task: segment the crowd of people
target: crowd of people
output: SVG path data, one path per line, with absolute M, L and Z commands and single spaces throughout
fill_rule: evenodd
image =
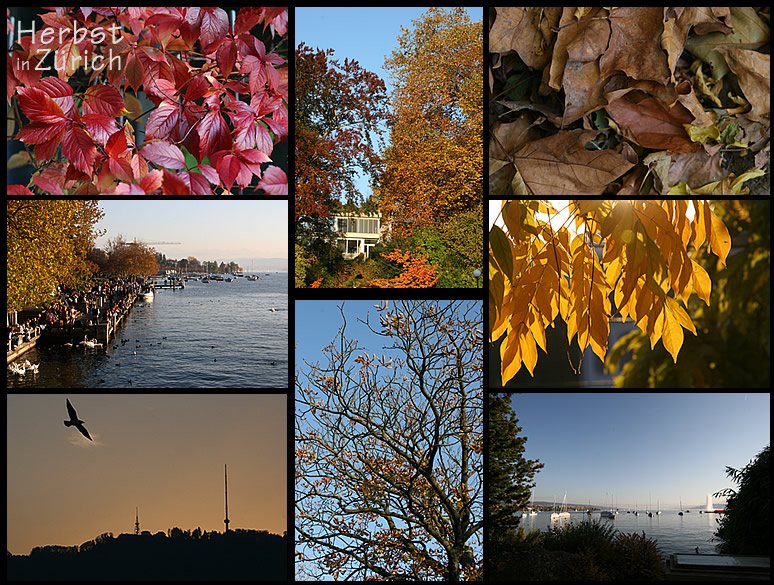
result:
M 80 290 L 60 284 L 55 295 L 54 302 L 23 322 L 8 327 L 8 351 L 12 351 L 20 345 L 36 337 L 44 330 L 83 334 L 87 327 L 112 321 L 125 312 L 129 305 L 134 294 L 140 293 L 144 286 L 142 278 L 122 279 L 105 279 L 85 290 Z

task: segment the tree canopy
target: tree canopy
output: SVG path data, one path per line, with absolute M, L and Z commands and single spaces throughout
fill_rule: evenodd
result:
M 19 310 L 25 305 L 38 303 L 51 298 L 51 294 L 60 283 L 75 285 L 83 283 L 96 266 L 86 260 L 87 253 L 99 235 L 96 225 L 103 215 L 96 201 L 52 200 L 9 200 L 7 202 L 7 311 Z
M 588 347 L 603 361 L 607 352 L 610 318 L 617 314 L 630 318 L 648 335 L 652 349 L 660 339 L 675 362 L 684 340 L 683 328 L 696 335 L 695 325 L 683 306 L 693 292 L 708 305 L 712 286 L 709 274 L 695 258 L 704 244 L 724 265 L 732 244 L 728 229 L 706 200 L 569 200 L 570 220 L 555 229 L 547 218 L 558 213 L 549 200 L 504 200 L 501 211 L 506 231 L 496 225 L 490 230 L 489 291 L 489 337 L 492 342 L 505 335 L 501 348 L 501 377 L 504 384 L 520 370 L 522 363 L 532 373 L 538 358 L 537 346 L 546 351 L 546 330 L 558 316 L 566 322 L 568 345 L 576 337 L 582 352 Z M 569 221 L 574 224 L 575 234 L 570 231 Z M 693 216 L 687 212 L 690 204 Z
M 381 135 L 381 124 L 386 114 L 386 94 L 384 82 L 375 74 L 364 69 L 356 60 L 345 59 L 343 64 L 330 57 L 334 50 L 311 49 L 302 42 L 296 50 L 295 73 L 296 84 L 295 123 L 295 184 L 296 196 L 295 215 L 297 225 L 300 218 L 328 218 L 332 206 L 340 198 L 361 200 L 354 181 L 359 171 L 372 174 L 377 171 L 379 158 L 374 149 L 372 134 Z
M 376 306 L 378 325 L 366 314 L 363 324 L 389 344 L 385 355 L 362 353 L 365 348 L 346 336 L 346 318 L 340 306 L 343 323 L 333 341 L 323 349 L 325 364 L 305 362 L 296 372 L 296 405 L 295 416 L 296 562 L 298 578 L 357 580 L 480 580 L 482 576 L 483 477 L 482 303 L 473 301 L 399 301 L 391 308 L 386 301 Z
M 402 28 L 397 47 L 385 61 L 385 67 L 393 76 L 395 84 L 391 99 L 390 130 L 390 145 L 383 154 L 384 166 L 378 187 L 381 211 L 393 220 L 392 231 L 402 236 L 424 226 L 440 224 L 454 213 L 473 207 L 482 198 L 483 108 L 481 98 L 483 87 L 482 67 L 483 51 L 483 38 L 481 22 L 472 22 L 463 8 L 430 8 L 410 29 Z

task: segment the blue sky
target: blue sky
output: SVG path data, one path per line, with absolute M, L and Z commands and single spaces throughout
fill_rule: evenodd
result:
M 376 74 L 386 83 L 388 94 L 392 88 L 389 76 L 382 67 L 386 56 L 390 55 L 397 46 L 397 40 L 401 32 L 401 26 L 408 29 L 414 28 L 411 21 L 419 19 L 429 7 L 398 7 L 300 7 L 295 9 L 295 41 L 297 45 L 302 42 L 313 48 L 334 49 L 333 58 L 342 61 L 346 58 L 355 59 L 367 70 Z M 472 21 L 482 21 L 483 9 L 479 7 L 465 7 Z M 367 180 L 363 178 L 358 183 L 359 190 L 366 197 L 372 193 Z
M 209 200 L 166 201 L 152 200 L 113 201 L 100 200 L 100 208 L 106 215 L 97 227 L 107 230 L 107 234 L 97 240 L 97 247 L 104 247 L 107 241 L 121 234 L 128 240 L 180 242 L 180 245 L 159 245 L 154 247 L 169 258 L 184 258 L 190 255 L 202 260 L 236 261 L 249 271 L 251 260 L 255 260 L 255 270 L 281 270 L 281 267 L 259 262 L 262 258 L 287 258 L 288 242 L 288 200 L 224 200 Z
M 566 490 L 568 503 L 605 504 L 605 492 L 615 495 L 619 507 L 633 506 L 637 502 L 639 509 L 645 509 L 650 493 L 654 509 L 659 499 L 662 508 L 677 508 L 681 497 L 684 506 L 704 508 L 707 493 L 713 493 L 727 487 L 737 487 L 725 474 L 726 465 L 739 469 L 749 463 L 770 441 L 770 394 L 701 394 L 518 394 L 511 398 L 524 436 L 528 437 L 525 455 L 531 459 L 538 459 L 546 465 L 535 477 L 537 500 L 560 501 Z

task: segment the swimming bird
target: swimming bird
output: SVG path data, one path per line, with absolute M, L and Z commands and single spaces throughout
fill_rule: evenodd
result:
M 75 410 L 69 401 L 68 398 L 66 404 L 70 421 L 64 421 L 65 426 L 75 426 L 84 436 L 90 440 L 94 440 L 90 436 L 88 432 L 83 425 L 84 421 L 78 419 L 77 414 Z

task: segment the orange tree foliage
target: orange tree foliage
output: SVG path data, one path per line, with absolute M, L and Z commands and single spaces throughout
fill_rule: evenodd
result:
M 384 258 L 396 262 L 404 267 L 404 271 L 399 275 L 390 279 L 375 279 L 370 282 L 370 286 L 381 288 L 429 288 L 434 286 L 438 280 L 437 271 L 437 267 L 427 264 L 428 254 L 417 254 L 412 259 L 412 252 L 409 250 L 402 252 L 397 249 L 388 254 L 381 254 Z
M 296 51 L 295 163 L 296 223 L 300 217 L 317 218 L 328 218 L 331 206 L 343 194 L 349 199 L 357 199 L 355 179 L 359 170 L 372 174 L 377 167 L 379 160 L 372 143 L 371 133 L 381 134 L 379 126 L 385 115 L 386 96 L 384 82 L 376 75 L 363 69 L 356 60 L 346 59 L 343 64 L 329 57 L 333 50 L 312 49 L 302 42 Z
M 660 338 L 676 363 L 683 340 L 683 328 L 697 334 L 692 320 L 679 301 L 686 302 L 693 291 L 709 305 L 711 282 L 706 270 L 688 254 L 691 246 L 694 256 L 705 242 L 724 265 L 731 246 L 731 239 L 725 225 L 712 210 L 708 200 L 571 200 L 570 207 L 577 233 L 574 237 L 566 224 L 556 229 L 538 214 L 557 214 L 549 200 L 515 200 L 503 202 L 502 213 L 507 232 L 495 225 L 490 232 L 489 291 L 489 322 L 490 342 L 506 336 L 501 346 L 501 374 L 503 385 L 515 375 L 524 363 L 531 375 L 538 360 L 537 345 L 546 351 L 546 330 L 559 315 L 567 324 L 568 344 L 576 335 L 582 352 L 588 345 L 603 362 L 607 351 L 610 318 L 619 312 L 622 318 L 629 316 L 649 336 L 652 349 Z M 693 219 L 688 214 L 689 204 L 693 207 Z
M 388 355 L 369 354 L 345 335 L 346 319 L 341 306 L 343 324 L 333 341 L 322 349 L 326 364 L 304 362 L 296 372 L 295 428 L 296 560 L 297 578 L 349 580 L 480 580 L 482 576 L 483 480 L 483 407 L 482 304 L 478 301 L 435 301 L 399 301 L 390 309 L 386 301 L 377 306 L 378 323 L 361 320 L 371 332 L 387 342 Z
M 7 199 L 7 311 L 21 310 L 25 306 L 50 301 L 52 292 L 61 283 L 73 286 L 79 286 L 85 283 L 91 274 L 93 265 L 87 261 L 87 253 L 102 233 L 96 226 L 105 214 L 99 208 L 98 201 L 62 200 L 28 200 Z
M 414 23 L 413 31 L 404 29 L 398 40 L 399 46 L 385 62 L 385 67 L 395 79 L 392 101 L 390 144 L 383 155 L 385 165 L 379 187 L 381 211 L 393 219 L 393 233 L 404 236 L 417 228 L 440 223 L 456 211 L 472 207 L 482 197 L 482 122 L 483 118 L 482 93 L 482 67 L 483 51 L 481 22 L 471 23 L 463 8 L 448 9 L 432 8 Z

